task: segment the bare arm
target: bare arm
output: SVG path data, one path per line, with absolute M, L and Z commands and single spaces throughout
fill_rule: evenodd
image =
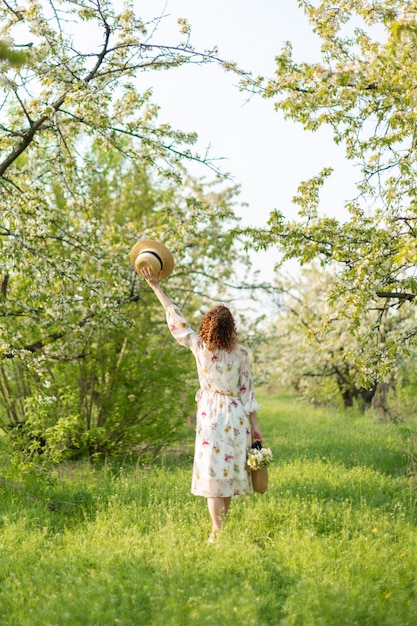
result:
M 141 270 L 141 274 L 150 286 L 159 300 L 165 310 L 169 305 L 173 304 L 172 300 L 166 295 L 162 288 L 160 284 L 160 280 L 159 276 L 155 277 L 151 272 L 150 268 L 146 267 Z
M 251 432 L 252 440 L 258 440 L 262 442 L 263 441 L 263 437 L 258 423 L 257 416 L 255 411 L 254 411 L 249 414 L 249 416 L 251 424 Z

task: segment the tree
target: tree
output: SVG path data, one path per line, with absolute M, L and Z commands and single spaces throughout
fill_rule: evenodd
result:
M 190 45 L 188 24 L 179 24 L 184 41 L 175 47 L 156 44 L 157 21 L 145 25 L 128 5 L 118 14 L 110 2 L 43 3 L 33 0 L 24 8 L 13 2 L 1 4 L 2 36 L 12 38 L 15 31 L 31 45 L 27 64 L 16 69 L 6 66 L 0 88 L 4 94 L 0 110 L 0 251 L 2 260 L 0 306 L 1 385 L 3 401 L 2 427 L 25 426 L 34 451 L 43 440 L 55 441 L 55 450 L 73 450 L 90 453 L 119 452 L 141 443 L 159 445 L 173 435 L 179 419 L 189 412 L 191 394 L 186 384 L 190 363 L 167 354 L 165 334 L 155 333 L 162 323 L 154 314 L 157 304 L 149 301 L 144 287 L 129 264 L 129 250 L 141 234 L 162 239 L 172 250 L 177 262 L 175 276 L 169 279 L 187 303 L 200 304 L 228 279 L 238 254 L 230 227 L 236 225 L 232 204 L 237 190 L 226 188 L 214 162 L 191 151 L 195 136 L 177 131 L 157 120 L 158 110 L 149 93 L 137 90 L 136 77 L 141 71 L 173 69 L 185 63 L 217 62 L 225 68 L 236 69 L 218 59 L 215 50 L 198 53 Z M 204 182 L 188 174 L 186 160 L 202 163 L 213 173 L 212 179 Z M 162 391 L 155 384 L 155 370 L 148 365 L 158 357 L 166 384 L 171 374 L 172 384 Z M 77 45 L 76 31 L 82 22 L 87 25 L 92 50 Z M 179 380 L 185 391 L 175 404 L 171 402 Z M 178 419 L 167 416 L 169 404 Z M 141 372 L 141 381 L 136 379 L 133 370 Z M 140 361 L 148 367 L 137 368 Z
M 291 44 L 287 42 L 277 59 L 276 77 L 262 83 L 259 90 L 265 98 L 271 98 L 285 117 L 300 122 L 308 132 L 326 125 L 332 129 L 334 140 L 345 147 L 346 158 L 358 164 L 362 172 L 357 197 L 345 201 L 350 217 L 346 222 L 320 214 L 320 189 L 332 171 L 330 167 L 301 183 L 294 201 L 299 208 L 298 220 L 289 221 L 281 211 L 272 211 L 265 231 L 247 231 L 257 247 L 278 246 L 282 252 L 282 262 L 296 258 L 302 265 L 316 259 L 337 273 L 337 279 L 328 299 L 333 309 L 331 316 L 349 319 L 354 332 L 373 309 L 379 309 L 381 325 L 390 310 L 406 308 L 413 312 L 417 290 L 415 267 L 417 256 L 416 222 L 417 174 L 415 165 L 417 154 L 415 92 L 417 73 L 417 3 L 394 0 L 358 2 L 351 0 L 324 0 L 318 3 L 299 1 L 322 43 L 322 59 L 316 62 L 295 62 Z M 371 385 L 373 379 L 387 376 L 397 357 L 416 344 L 417 326 L 411 327 L 397 328 L 375 361 L 375 354 L 364 361 L 362 368 L 363 384 Z
M 188 358 L 174 350 L 159 305 L 130 266 L 128 242 L 133 230 L 151 220 L 154 234 L 160 229 L 179 234 L 172 244 L 175 257 L 189 263 L 190 271 L 180 265 L 169 283 L 186 311 L 204 303 L 203 294 L 215 296 L 214 272 L 219 286 L 230 274 L 237 255 L 232 238 L 224 227 L 228 222 L 235 223 L 230 204 L 233 194 L 229 191 L 205 190 L 194 180 L 179 187 L 175 184 L 152 186 L 146 171 L 140 171 L 118 151 L 92 150 L 88 156 L 89 168 L 79 175 L 88 197 L 95 198 L 88 216 L 68 210 L 66 190 L 57 181 L 52 189 L 56 207 L 44 239 L 39 239 L 38 252 L 47 244 L 49 258 L 77 268 L 72 281 L 50 273 L 46 285 L 42 280 L 46 272 L 41 263 L 28 274 L 17 269 L 10 270 L 11 280 L 1 308 L 4 318 L 3 341 L 10 340 L 0 370 L 0 389 L 4 405 L 3 428 L 18 430 L 20 443 L 23 433 L 29 452 L 38 451 L 40 440 L 67 455 L 119 453 L 140 447 L 141 452 L 170 442 L 194 406 L 190 371 L 195 369 Z M 217 266 L 222 254 L 227 255 L 232 265 Z M 72 245 L 68 245 L 64 233 L 73 233 Z M 24 348 L 14 347 L 12 342 L 18 339 Z M 183 199 L 186 188 L 191 194 Z
M 268 345 L 265 357 L 273 366 L 275 371 L 271 380 L 277 382 L 284 388 L 293 387 L 301 394 L 316 402 L 341 401 L 346 409 L 356 403 L 364 410 L 370 407 L 378 390 L 383 390 L 375 377 L 368 386 L 364 387 L 362 370 L 372 356 L 376 360 L 384 350 L 387 342 L 398 327 L 413 327 L 414 321 L 404 310 L 386 313 L 381 324 L 379 311 L 369 311 L 367 317 L 362 319 L 359 328 L 353 334 L 348 318 L 332 319 L 332 308 L 328 302 L 328 294 L 334 289 L 335 277 L 331 270 L 314 265 L 302 268 L 299 276 L 276 281 L 280 296 L 278 313 Z M 396 381 L 395 371 L 391 371 L 391 382 Z

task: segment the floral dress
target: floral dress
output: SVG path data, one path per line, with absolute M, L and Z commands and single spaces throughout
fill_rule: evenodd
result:
M 172 304 L 166 308 L 167 323 L 171 333 L 178 343 L 189 348 L 193 353 L 196 360 L 200 388 L 196 395 L 197 407 L 196 435 L 191 493 L 197 496 L 210 497 L 224 497 L 245 495 L 252 492 L 251 476 L 246 464 L 246 454 L 251 445 L 251 428 L 249 414 L 259 408 L 254 392 L 247 351 L 239 345 L 232 351 L 221 350 L 209 351 L 199 335 L 192 330 L 176 306 Z

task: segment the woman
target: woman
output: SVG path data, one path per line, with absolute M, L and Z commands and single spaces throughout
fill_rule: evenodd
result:
M 232 497 L 252 493 L 251 476 L 246 465 L 246 454 L 253 440 L 263 440 L 255 412 L 259 407 L 255 398 L 247 351 L 238 345 L 235 322 L 228 308 L 222 305 L 213 308 L 204 315 L 198 334 L 192 330 L 177 308 L 160 286 L 160 278 L 154 276 L 149 268 L 145 267 L 141 272 L 166 311 L 167 322 L 171 333 L 178 342 L 192 351 L 196 360 L 200 387 L 197 393 L 197 424 L 191 494 L 206 497 L 212 525 L 209 543 L 215 541 L 229 507 Z

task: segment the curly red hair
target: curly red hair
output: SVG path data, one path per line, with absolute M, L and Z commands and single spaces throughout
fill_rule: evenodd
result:
M 218 305 L 209 310 L 203 317 L 199 330 L 199 335 L 210 351 L 217 349 L 224 349 L 230 351 L 236 347 L 237 343 L 237 333 L 234 319 L 229 309 L 223 305 Z

